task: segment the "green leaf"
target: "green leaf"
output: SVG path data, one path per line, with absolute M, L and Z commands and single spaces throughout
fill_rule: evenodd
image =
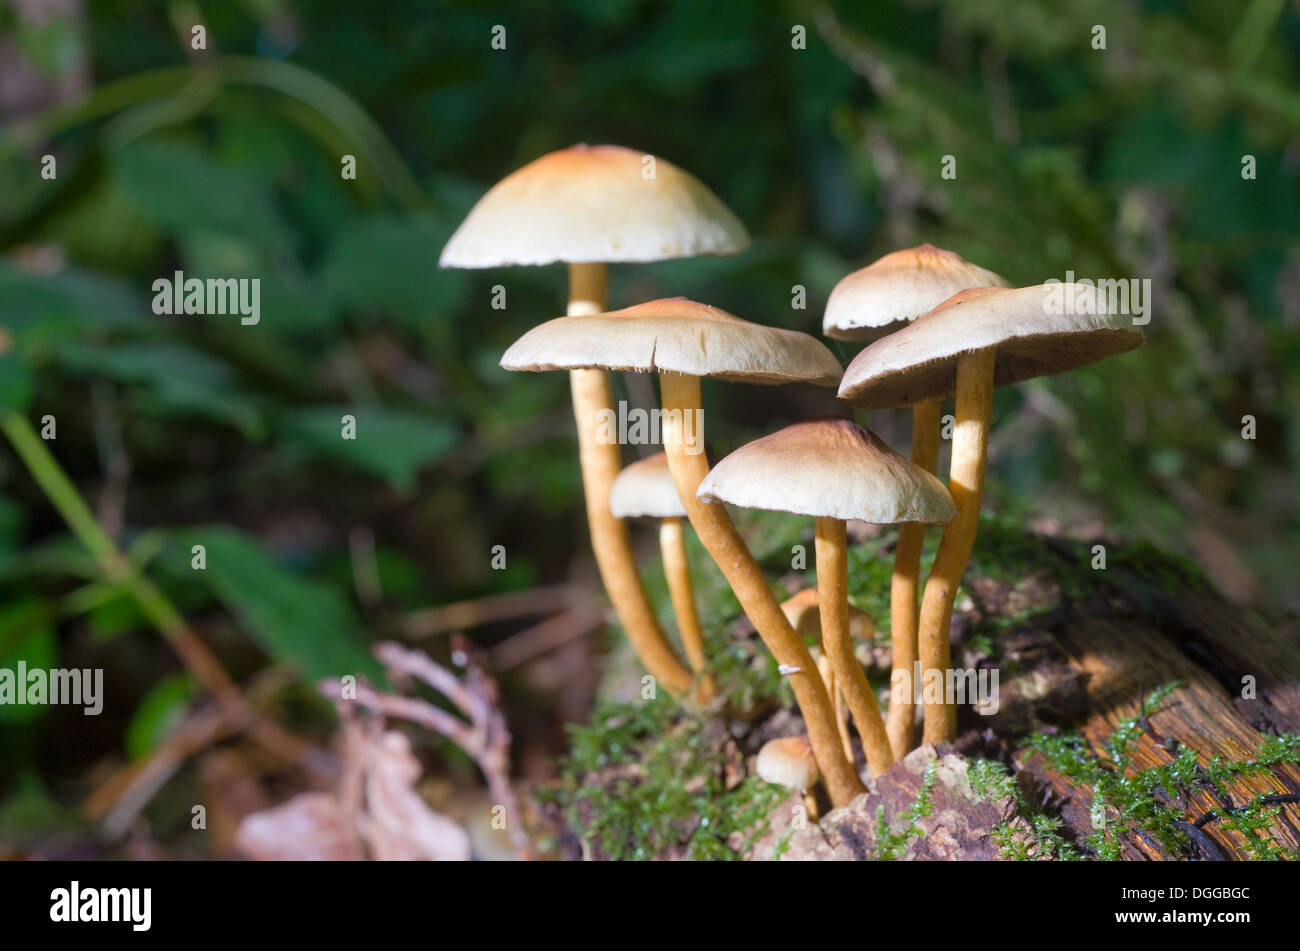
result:
M 437 255 L 453 229 L 429 217 L 411 219 L 383 219 L 360 222 L 344 231 L 331 248 L 322 268 L 321 280 L 332 307 L 364 312 L 383 311 L 400 320 L 406 327 L 417 328 L 431 322 L 441 322 L 465 305 L 470 279 L 462 272 L 438 269 Z
M 58 644 L 51 620 L 52 614 L 50 603 L 38 598 L 27 598 L 0 608 L 0 669 L 16 673 L 19 662 L 24 662 L 28 669 L 50 670 L 57 665 Z M 0 704 L 0 722 L 12 723 L 35 719 L 45 712 L 46 706 Z M 17 689 L 25 689 L 25 684 L 17 684 Z
M 192 692 L 187 674 L 179 673 L 164 678 L 155 683 L 140 701 L 126 728 L 125 745 L 130 760 L 139 760 L 151 753 L 183 719 Z
M 176 343 L 122 343 L 110 349 L 77 344 L 65 347 L 58 356 L 65 365 L 82 373 L 100 375 L 125 383 L 140 385 L 156 397 L 148 407 L 163 416 L 199 415 L 234 426 L 249 438 L 260 438 L 265 431 L 259 408 L 250 396 L 240 392 L 241 377 L 235 369 L 209 353 Z
M 64 339 L 93 333 L 98 335 L 105 329 L 140 327 L 145 325 L 149 311 L 146 303 L 120 280 L 77 268 L 68 268 L 50 276 L 20 271 L 0 261 L 0 309 L 6 328 L 11 328 L 18 341 L 29 346 L 47 342 L 54 346 Z
M 273 193 L 265 179 L 216 161 L 192 147 L 170 142 L 139 142 L 123 148 L 114 158 L 115 172 L 123 188 L 157 224 L 178 235 L 211 232 L 241 239 L 264 251 L 281 252 L 291 250 L 290 232 L 276 206 Z
M 412 413 L 368 406 L 356 407 L 339 406 L 311 408 L 290 413 L 284 419 L 284 435 L 306 450 L 334 458 L 359 470 L 384 479 L 401 491 L 408 492 L 414 488 L 416 471 L 443 458 L 454 449 L 460 440 L 459 430 L 447 421 Z M 355 417 L 355 438 L 345 439 L 342 419 L 346 414 Z
M 184 534 L 184 554 L 187 559 L 194 544 L 205 545 L 206 569 L 194 573 L 274 659 L 294 665 L 310 680 L 361 673 L 378 680 L 380 668 L 367 651 L 359 618 L 347 600 L 334 588 L 302 576 L 283 565 L 257 539 L 230 527 L 217 525 L 196 529 Z
M 27 409 L 32 397 L 32 384 L 30 372 L 19 354 L 11 349 L 0 356 L 0 412 L 11 410 L 21 413 Z

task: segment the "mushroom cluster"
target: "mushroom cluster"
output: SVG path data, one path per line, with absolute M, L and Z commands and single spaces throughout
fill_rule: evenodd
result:
M 819 778 L 832 804 L 840 807 L 865 790 L 839 697 L 846 701 L 869 774 L 877 777 L 916 745 L 915 690 L 893 698 L 886 717 L 851 643 L 874 635 L 873 620 L 848 601 L 847 520 L 900 525 L 891 589 L 892 681 L 911 677 L 914 662 L 944 678 L 951 663 L 948 639 L 954 601 L 979 525 L 993 387 L 1071 369 L 1141 345 L 1142 334 L 1086 285 L 1011 287 L 1001 277 L 931 245 L 895 252 L 844 278 L 828 299 L 823 330 L 832 337 L 870 341 L 844 371 L 828 348 L 808 334 L 754 323 L 701 303 L 675 297 L 607 311 L 604 263 L 738 252 L 749 243 L 743 226 L 700 181 L 663 160 L 622 148 L 578 146 L 539 158 L 496 185 L 475 207 L 443 251 L 443 266 L 476 267 L 568 261 L 571 287 L 567 314 L 533 327 L 506 350 L 500 366 L 512 371 L 569 371 L 592 547 L 610 600 L 644 666 L 666 689 L 706 706 L 716 695 L 684 546 L 684 518 L 719 569 L 793 690 L 807 733 L 765 751 L 758 766 L 804 792 Z M 910 462 L 849 417 L 800 422 L 740 447 L 711 468 L 705 450 L 700 378 L 761 384 L 806 383 L 837 388 L 846 409 L 912 407 L 913 430 Z M 801 514 L 814 520 L 817 585 L 781 604 L 723 504 Z M 598 436 L 598 421 L 611 404 L 611 371 L 658 375 L 663 452 L 623 467 L 620 446 Z M 638 574 L 624 519 L 658 518 L 664 569 L 686 666 L 664 634 Z M 957 710 L 947 697 L 925 694 L 923 742 L 954 739 Z M 951 461 L 946 485 L 937 475 L 941 400 L 955 398 Z M 944 525 L 935 562 L 918 605 L 920 552 L 926 524 Z M 1053 302 L 1071 300 L 1068 313 Z

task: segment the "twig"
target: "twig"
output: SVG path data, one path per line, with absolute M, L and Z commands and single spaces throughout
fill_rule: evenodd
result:
M 593 604 L 573 608 L 517 633 L 493 647 L 490 654 L 492 668 L 499 673 L 517 666 L 589 633 L 602 625 L 605 619 L 605 612 L 601 606 Z
M 521 858 L 530 857 L 531 847 L 524 829 L 519 804 L 509 781 L 510 734 L 500 707 L 500 698 L 496 683 L 484 666 L 478 652 L 458 633 L 453 640 L 453 649 L 465 659 L 466 673 L 463 681 L 424 654 L 390 641 L 376 645 L 374 652 L 395 683 L 415 678 L 424 682 L 445 696 L 468 719 L 468 723 L 422 699 L 382 693 L 363 683 L 355 685 L 355 701 L 384 717 L 407 720 L 425 727 L 453 741 L 475 760 L 484 776 L 493 800 L 505 809 L 507 834 Z M 341 686 L 338 681 L 326 681 L 321 688 L 326 695 L 337 700 Z
M 523 616 L 548 613 L 573 607 L 583 596 L 582 590 L 576 586 L 564 584 L 493 595 L 453 603 L 407 615 L 403 625 L 405 635 L 414 638 L 422 638 L 453 630 L 470 629 L 490 622 Z

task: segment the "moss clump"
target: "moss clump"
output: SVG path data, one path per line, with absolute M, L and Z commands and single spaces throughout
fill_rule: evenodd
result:
M 1173 757 L 1169 763 L 1135 771 L 1133 745 L 1148 728 L 1148 720 L 1160 703 L 1182 684 L 1175 682 L 1162 686 L 1143 699 L 1140 715 L 1122 720 L 1102 744 L 1102 756 L 1079 733 L 1034 734 L 1023 741 L 1022 747 L 1041 754 L 1051 768 L 1070 780 L 1093 788 L 1091 819 L 1094 831 L 1084 841 L 1090 852 L 1103 860 L 1119 860 L 1122 852 L 1121 834 L 1140 831 L 1157 840 L 1165 851 L 1176 856 L 1191 856 L 1193 841 L 1203 842 L 1198 823 L 1191 823 L 1175 802 L 1206 788 L 1222 801 L 1227 799 L 1224 783 L 1246 776 L 1267 773 L 1275 764 L 1300 762 L 1300 736 L 1286 735 L 1266 739 L 1254 760 L 1228 761 L 1216 756 L 1201 766 L 1196 751 L 1172 741 L 1165 742 Z M 1250 858 L 1267 860 L 1291 857 L 1269 834 L 1280 807 L 1268 796 L 1258 796 L 1243 805 L 1215 809 L 1210 815 L 1242 834 Z
M 1024 792 L 1004 764 L 994 760 L 976 759 L 968 767 L 968 777 L 975 795 L 986 800 L 995 801 L 1010 797 L 1016 801 L 1018 815 L 1028 823 L 1030 834 L 1028 838 L 1008 822 L 1001 823 L 991 832 L 1003 857 L 1010 860 L 1021 861 L 1048 858 L 1068 861 L 1079 860 L 1082 856 L 1077 849 L 1060 834 L 1061 822 L 1058 818 L 1045 814 L 1025 796 Z
M 708 722 L 668 698 L 637 704 L 602 703 L 593 714 L 591 725 L 569 727 L 573 744 L 558 786 L 540 792 L 538 798 L 562 811 L 570 828 L 601 858 L 643 860 L 679 853 L 690 859 L 721 860 L 742 858 L 767 827 L 766 816 L 785 792 L 750 775 L 728 789 L 728 767 L 739 767 L 738 756 L 731 756 Z
M 874 843 L 873 857 L 878 860 L 892 861 L 898 859 L 909 844 L 923 833 L 920 820 L 930 815 L 933 807 L 932 793 L 937 777 L 938 760 L 931 760 L 925 768 L 917 798 L 899 818 L 898 822 L 892 827 L 886 819 L 884 805 L 878 806 L 876 813 L 877 826 Z

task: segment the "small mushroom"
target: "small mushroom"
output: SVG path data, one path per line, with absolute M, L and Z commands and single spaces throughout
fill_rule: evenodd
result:
M 985 288 L 962 291 L 906 327 L 869 345 L 849 364 L 838 395 L 853 404 L 875 410 L 956 396 L 949 486 L 957 514 L 945 527 L 932 571 L 926 583 L 919 620 L 919 653 L 923 670 L 950 670 L 949 630 L 955 596 L 967 566 L 978 527 L 994 387 L 1067 371 L 1140 346 L 1145 340 L 1128 317 L 1107 313 L 1106 302 L 1092 285 L 1059 283 L 1012 289 Z M 956 707 L 945 701 L 924 706 L 924 743 L 939 743 L 956 738 Z M 1066 310 L 1059 303 L 1067 300 L 1074 304 Z
M 1006 286 L 1002 276 L 972 264 L 953 252 L 925 243 L 917 247 L 893 252 L 843 278 L 832 291 L 823 317 L 823 334 L 841 340 L 874 340 L 928 312 L 959 291 L 982 286 Z M 894 554 L 890 611 L 893 672 L 905 671 L 910 678 L 917 655 L 920 560 L 926 527 L 922 522 L 901 525 Z M 941 406 L 939 401 L 925 400 L 913 405 L 911 460 L 929 472 L 935 472 L 938 464 Z M 915 725 L 914 704 L 910 692 L 905 702 L 894 701 L 888 710 L 886 727 L 895 758 L 901 758 L 911 749 Z
M 707 254 L 731 254 L 744 250 L 751 242 L 742 224 L 698 178 L 665 160 L 619 146 L 581 144 L 540 157 L 501 180 L 476 204 L 442 250 L 440 267 L 475 268 L 567 262 L 569 270 L 569 314 L 593 314 L 607 309 L 607 262 L 645 262 Z M 593 551 L 605 588 L 621 623 L 646 669 L 670 691 L 680 693 L 690 685 L 691 675 L 666 640 L 640 581 L 625 524 L 608 511 L 609 490 L 622 465 L 619 445 L 598 439 L 600 414 L 614 405 L 608 374 L 600 369 L 578 369 L 571 372 L 571 391 L 579 445 L 579 457 Z M 653 162 L 654 174 L 646 176 L 647 160 Z
M 697 699 L 706 704 L 715 694 L 715 686 L 711 677 L 706 673 L 707 659 L 699 621 L 685 544 L 684 524 L 686 513 L 678 497 L 665 454 L 661 452 L 637 461 L 624 468 L 613 484 L 610 497 L 610 510 L 616 518 L 652 517 L 660 520 L 660 548 L 667 586 L 685 653 L 694 671 L 700 679 L 696 692 Z
M 771 739 L 760 749 L 755 762 L 755 773 L 764 781 L 798 792 L 802 795 L 810 819 L 817 820 L 818 811 L 815 799 L 809 792 L 820 776 L 809 739 L 803 736 Z
M 679 496 L 699 539 L 722 572 L 759 635 L 787 676 L 806 724 L 812 747 L 834 805 L 845 805 L 865 788 L 840 748 L 831 703 L 808 650 L 784 616 L 760 568 L 723 507 L 701 502 L 694 493 L 709 471 L 704 438 L 699 377 L 706 376 L 741 382 L 776 384 L 801 381 L 833 387 L 841 374 L 838 362 L 825 346 L 807 334 L 751 323 L 713 307 L 680 298 L 653 301 L 605 314 L 557 318 L 532 329 L 512 345 L 502 359 L 502 367 L 517 370 L 600 368 L 659 373 L 661 397 L 661 437 Z
M 851 647 L 847 590 L 847 542 L 845 521 L 854 518 L 878 524 L 905 522 L 947 522 L 954 514 L 953 500 L 938 478 L 903 458 L 866 429 L 842 418 L 798 423 L 740 447 L 719 462 L 697 490 L 701 499 L 751 508 L 790 512 L 814 517 L 818 600 L 823 646 L 852 713 L 873 776 L 883 773 L 895 760 L 871 686 Z

